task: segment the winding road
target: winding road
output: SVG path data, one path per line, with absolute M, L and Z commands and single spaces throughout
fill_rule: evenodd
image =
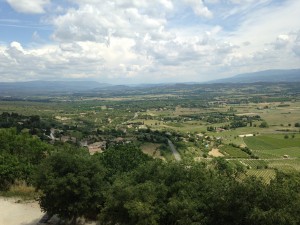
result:
M 176 149 L 173 143 L 168 139 L 168 144 L 174 156 L 176 161 L 180 161 L 181 160 L 181 156 L 180 155 Z

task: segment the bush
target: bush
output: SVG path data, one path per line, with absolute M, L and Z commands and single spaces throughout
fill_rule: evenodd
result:
M 267 122 L 265 121 L 264 121 L 258 126 L 261 128 L 268 128 L 269 126 Z

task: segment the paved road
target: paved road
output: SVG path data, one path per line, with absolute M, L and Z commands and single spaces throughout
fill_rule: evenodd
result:
M 133 120 L 138 118 L 138 113 L 137 111 L 134 115 Z
M 176 161 L 180 161 L 181 160 L 181 156 L 180 155 L 176 149 L 173 143 L 168 139 L 168 144 L 174 156 Z

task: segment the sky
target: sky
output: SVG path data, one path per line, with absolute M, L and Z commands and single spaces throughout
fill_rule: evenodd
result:
M 200 82 L 229 77 L 237 74 L 272 69 L 287 69 L 300 68 L 300 0 L 150 0 L 0 0 L 0 82 L 7 82 L 41 80 L 91 80 L 105 83 L 118 84 L 184 82 Z

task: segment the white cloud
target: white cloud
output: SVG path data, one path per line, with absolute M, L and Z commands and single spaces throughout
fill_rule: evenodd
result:
M 3 81 L 18 80 L 31 80 L 40 79 L 49 80 L 65 78 L 85 78 L 90 77 L 105 80 L 118 77 L 134 77 L 139 75 L 152 63 L 144 57 L 136 54 L 131 49 L 134 44 L 132 40 L 123 38 L 113 38 L 112 44 L 109 49 L 105 45 L 93 42 L 84 42 L 62 43 L 58 46 L 54 45 L 45 46 L 31 49 L 24 49 L 20 43 L 16 42 L 12 42 L 8 47 L 0 49 L 0 64 Z M 123 64 L 122 68 L 117 65 Z
M 258 2 L 258 0 L 230 0 L 231 3 L 236 4 L 243 4 L 247 3 Z
M 210 0 L 155 0 L 151 1 L 129 0 L 102 1 L 96 0 L 68 0 L 76 5 L 68 9 L 58 5 L 52 5 L 59 10 L 42 17 L 44 21 L 50 22 L 53 26 L 52 41 L 51 45 L 46 44 L 42 31 L 31 33 L 33 44 L 25 44 L 13 41 L 10 45 L 0 47 L 0 68 L 2 80 L 18 80 L 47 79 L 52 80 L 64 78 L 91 78 L 108 83 L 119 82 L 135 83 L 142 82 L 188 81 L 203 81 L 244 72 L 256 71 L 261 69 L 282 68 L 294 68 L 300 65 L 300 22 L 296 19 L 300 8 L 299 1 L 287 0 L 278 5 L 268 5 L 271 0 L 249 0 L 243 1 L 234 0 L 230 1 Z M 217 14 L 220 5 L 233 6 L 232 12 Z M 222 20 L 230 21 L 232 26 L 225 26 Z M 34 1 L 47 3 L 51 1 Z M 232 23 L 232 17 L 236 20 Z
M 172 3 L 166 0 L 156 1 L 158 3 L 154 4 L 155 1 L 120 1 L 112 2 L 107 0 L 103 0 L 100 5 L 97 1 L 96 5 L 93 1 L 88 1 L 89 4 L 84 4 L 80 1 L 78 9 L 69 9 L 66 14 L 57 17 L 52 20 L 55 27 L 55 31 L 53 35 L 53 39 L 60 41 L 93 41 L 107 43 L 111 36 L 119 37 L 134 38 L 137 36 L 143 36 L 148 34 L 153 38 L 162 38 L 164 31 L 163 27 L 167 22 L 165 18 L 165 13 L 172 8 Z M 140 4 L 142 8 L 133 7 Z M 152 14 L 154 10 L 156 14 Z
M 275 42 L 274 41 L 274 46 L 276 49 L 280 49 L 285 47 L 290 43 L 290 39 L 289 35 L 281 34 L 282 35 L 278 35 Z
M 190 6 L 193 10 L 196 15 L 199 16 L 205 17 L 207 18 L 211 18 L 213 17 L 213 13 L 205 6 L 202 0 L 184 0 L 184 2 Z
M 12 42 L 10 45 L 11 48 L 14 49 L 15 49 L 21 52 L 24 52 L 24 50 L 22 46 L 19 42 Z
M 49 4 L 51 0 L 6 0 L 7 2 L 15 11 L 23 13 L 34 14 L 38 14 L 45 13 L 45 7 Z
M 297 31 L 300 27 L 299 21 L 294 19 L 299 15 L 300 1 L 285 1 L 282 6 L 265 7 L 250 13 L 246 15 L 245 19 L 235 32 L 233 32 L 231 38 L 234 40 L 239 42 L 244 41 L 249 41 L 254 44 L 260 49 L 265 44 L 274 40 L 274 36 L 276 37 L 281 34 L 286 34 L 292 31 Z
M 294 45 L 293 47 L 293 51 L 299 58 L 300 56 L 300 31 L 299 31 L 295 39 Z

